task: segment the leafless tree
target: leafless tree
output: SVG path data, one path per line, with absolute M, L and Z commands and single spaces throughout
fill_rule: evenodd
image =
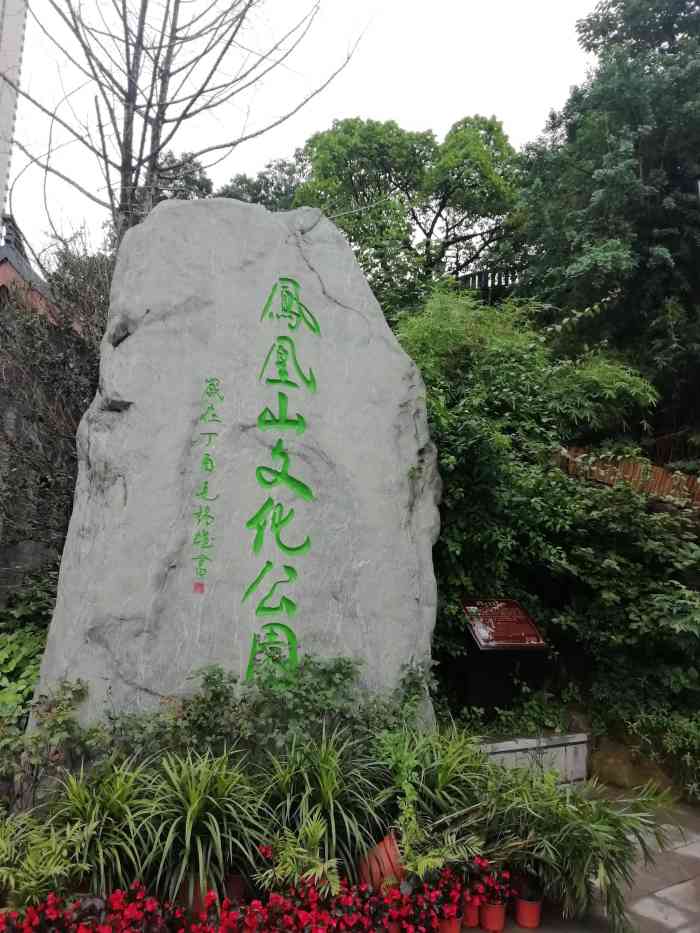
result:
M 163 184 L 160 175 L 164 155 L 172 151 L 184 126 L 243 97 L 291 58 L 306 38 L 320 9 L 318 0 L 299 18 L 259 50 L 251 49 L 249 36 L 267 0 L 37 0 L 42 10 L 29 6 L 37 25 L 81 75 L 82 89 L 91 88 L 89 113 L 79 114 L 73 105 L 68 120 L 51 105 L 14 83 L 5 73 L 0 76 L 49 120 L 52 130 L 60 126 L 66 138 L 85 148 L 97 161 L 105 182 L 98 192 L 52 163 L 52 143 L 43 154 L 34 153 L 19 139 L 14 143 L 35 165 L 67 182 L 91 200 L 109 210 L 118 240 L 156 203 Z M 243 129 L 229 137 L 210 142 L 186 154 L 186 160 L 206 160 L 211 167 L 247 140 L 258 137 L 288 120 L 328 86 L 352 58 L 351 48 L 330 74 L 300 96 L 292 105 L 261 126 Z M 181 167 L 170 158 L 168 175 Z M 273 0 L 281 12 L 287 0 Z

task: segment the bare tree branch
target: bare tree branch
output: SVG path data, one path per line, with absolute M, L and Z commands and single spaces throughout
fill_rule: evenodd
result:
M 49 41 L 66 57 L 69 62 L 87 78 L 94 80 L 93 74 L 73 56 L 66 49 L 57 36 L 52 33 L 46 26 L 44 20 L 38 17 L 31 6 L 28 9 L 35 23 Z
M 201 83 L 199 89 L 194 93 L 176 121 L 172 129 L 159 144 L 159 151 L 166 147 L 182 124 L 189 117 L 195 114 L 191 112 L 194 105 L 210 83 L 218 67 L 234 41 L 244 21 L 245 14 L 252 6 L 255 0 L 248 0 L 244 13 L 229 37 L 225 41 L 221 50 L 214 63 L 209 70 L 205 78 Z M 166 121 L 166 109 L 164 106 L 159 113 L 163 126 Z
M 69 0 L 63 0 L 69 10 L 70 16 L 63 12 L 57 0 L 49 0 L 50 5 L 66 27 L 78 41 L 84 54 L 92 59 L 106 83 L 112 85 L 116 93 L 123 93 L 124 89 L 116 81 L 109 68 L 100 63 L 89 44 L 86 44 L 83 34 L 83 22 L 79 15 L 75 12 Z M 111 64 L 119 70 L 123 70 L 123 66 L 113 60 Z M 34 15 L 35 20 L 39 19 Z
M 197 159 L 206 154 L 224 149 L 232 150 L 241 144 L 264 134 L 286 122 L 297 113 L 312 100 L 324 91 L 330 84 L 348 65 L 356 48 L 355 44 L 342 63 L 324 82 L 305 97 L 297 105 L 282 116 L 267 124 L 257 130 L 225 143 L 221 143 L 206 147 L 189 154 L 189 158 Z M 180 167 L 186 163 L 182 161 L 173 165 L 172 169 Z
M 259 60 L 249 69 L 245 72 L 236 76 L 234 81 L 229 81 L 207 89 L 207 93 L 213 95 L 228 88 L 228 93 L 223 97 L 218 98 L 212 103 L 204 105 L 190 112 L 188 116 L 190 118 L 204 111 L 221 105 L 254 85 L 277 67 L 284 63 L 286 59 L 291 56 L 304 39 L 311 28 L 316 12 L 314 11 L 294 26 L 278 43 L 265 53 L 252 53 L 257 55 Z M 260 66 L 260 61 L 270 56 L 296 31 L 306 23 L 302 32 L 284 54 L 278 59 L 274 59 L 268 67 L 255 73 Z M 192 98 L 191 97 L 173 101 L 172 106 Z M 175 120 L 181 121 L 179 116 L 166 123 Z
M 114 216 L 116 212 L 116 204 L 109 168 L 109 164 L 106 156 L 107 148 L 99 105 L 99 100 L 96 95 L 94 99 L 98 126 L 101 142 L 101 146 L 103 153 L 103 162 L 104 166 L 103 171 L 104 176 L 109 198 L 111 214 Z
M 76 181 L 54 167 L 50 165 L 40 157 L 34 156 L 20 141 L 15 138 L 13 142 L 32 162 L 41 168 L 62 179 L 73 187 L 86 197 L 103 208 L 110 209 L 110 204 L 104 201 L 86 189 Z
M 39 158 L 18 142 L 19 147 L 44 173 L 44 187 L 49 174 L 61 178 L 95 203 L 109 210 L 118 240 L 161 198 L 164 187 L 171 192 L 174 175 L 202 156 L 215 156 L 214 162 L 224 159 L 238 146 L 284 124 L 324 90 L 349 65 L 357 42 L 331 74 L 288 105 L 282 114 L 264 121 L 258 129 L 248 130 L 247 117 L 237 136 L 228 139 L 204 138 L 198 151 L 177 157 L 171 152 L 186 127 L 195 127 L 197 119 L 249 94 L 297 52 L 317 18 L 320 0 L 310 0 L 306 13 L 272 35 L 260 53 L 246 47 L 246 34 L 264 0 L 49 0 L 45 6 L 56 17 L 56 30 L 32 2 L 32 15 L 45 36 L 66 55 L 67 62 L 94 86 L 86 118 L 71 104 L 69 119 L 4 75 L 0 77 L 49 121 L 49 152 Z M 53 153 L 60 149 L 59 129 L 95 157 L 105 184 L 106 199 L 57 166 Z M 166 162 L 167 173 L 161 185 L 161 173 Z M 283 9 L 285 0 L 275 0 Z
M 50 120 L 54 120 L 71 134 L 74 139 L 99 158 L 102 158 L 102 154 L 87 141 L 84 135 L 77 130 L 42 104 L 32 95 L 25 91 L 15 82 L 5 74 L 0 71 L 0 78 L 20 95 L 27 100 L 35 107 L 45 114 Z M 115 168 L 119 168 L 116 163 L 112 163 Z

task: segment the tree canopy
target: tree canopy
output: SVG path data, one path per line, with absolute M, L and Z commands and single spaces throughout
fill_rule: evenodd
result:
M 551 304 L 547 320 L 561 329 L 560 348 L 577 352 L 586 347 L 606 343 L 640 367 L 654 382 L 663 396 L 655 421 L 658 433 L 678 431 L 700 419 L 697 372 L 700 359 L 700 16 L 698 4 L 673 0 L 609 0 L 578 25 L 584 46 L 600 53 L 597 69 L 586 83 L 574 90 L 562 111 L 551 115 L 543 138 L 526 148 L 523 162 L 522 235 L 527 245 L 527 269 L 522 290 Z
M 331 129 L 313 135 L 291 160 L 274 160 L 255 176 L 239 174 L 217 192 L 218 196 L 233 197 L 261 204 L 276 211 L 302 206 L 318 206 L 346 233 L 379 301 L 390 318 L 399 308 L 419 306 L 435 283 L 447 277 L 459 279 L 483 264 L 508 242 L 508 217 L 516 196 L 518 181 L 516 156 L 497 119 L 474 116 L 457 121 L 440 144 L 432 131 L 414 132 L 405 130 L 393 121 L 380 122 L 355 118 L 336 121 Z
M 599 52 L 618 46 L 624 47 L 626 51 L 634 53 L 651 49 L 670 52 L 678 51 L 685 39 L 697 35 L 700 28 L 700 3 L 696 0 L 602 0 L 590 15 L 577 23 L 577 29 L 582 46 L 588 51 Z
M 307 174 L 302 150 L 297 150 L 292 160 L 277 159 L 270 162 L 255 176 L 249 176 L 243 173 L 236 174 L 229 182 L 216 191 L 215 196 L 232 198 L 248 202 L 261 204 L 269 210 L 283 211 L 293 209 L 296 191 Z
M 681 582 L 700 560 L 697 529 L 689 512 L 652 512 L 645 497 L 622 483 L 613 488 L 571 478 L 555 462 L 563 444 L 594 444 L 645 417 L 656 399 L 656 391 L 639 373 L 597 351 L 573 360 L 561 359 L 532 322 L 536 307 L 506 302 L 496 312 L 467 294 L 437 293 L 422 312 L 402 316 L 397 327 L 402 344 L 419 365 L 426 381 L 431 433 L 438 446 L 440 472 L 444 482 L 441 535 L 434 552 L 439 598 L 435 650 L 444 676 L 459 668 L 459 659 L 468 649 L 464 597 L 519 599 L 542 626 L 558 656 L 560 686 L 573 673 L 591 689 L 639 697 L 679 695 L 696 703 L 699 689 L 700 595 Z
M 381 303 L 389 311 L 408 304 L 417 305 L 431 284 L 446 276 L 459 278 L 485 258 L 505 236 L 506 218 L 515 200 L 517 175 L 515 154 L 497 119 L 474 116 L 457 121 L 440 144 L 431 131 L 413 132 L 402 129 L 394 121 L 380 122 L 356 118 L 336 121 L 330 130 L 311 136 L 303 151 L 309 167 L 307 180 L 296 190 L 295 205 L 317 205 L 346 232 Z

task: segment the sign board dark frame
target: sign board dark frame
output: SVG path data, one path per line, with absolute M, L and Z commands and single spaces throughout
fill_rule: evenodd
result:
M 534 622 L 520 604 L 513 600 L 476 600 L 465 605 L 464 610 L 468 623 L 468 628 L 480 651 L 541 651 L 546 649 L 546 643 Z

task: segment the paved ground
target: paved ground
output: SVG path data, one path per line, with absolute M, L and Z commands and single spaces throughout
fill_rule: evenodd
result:
M 679 821 L 683 824 L 683 833 L 674 833 L 673 848 L 659 855 L 657 863 L 653 868 L 641 869 L 628 899 L 631 915 L 639 933 L 700 933 L 700 810 L 682 807 L 678 812 Z M 608 933 L 608 926 L 603 918 L 593 917 L 586 921 L 567 922 L 548 916 L 542 924 L 541 933 Z M 515 924 L 511 921 L 507 930 L 517 930 Z

